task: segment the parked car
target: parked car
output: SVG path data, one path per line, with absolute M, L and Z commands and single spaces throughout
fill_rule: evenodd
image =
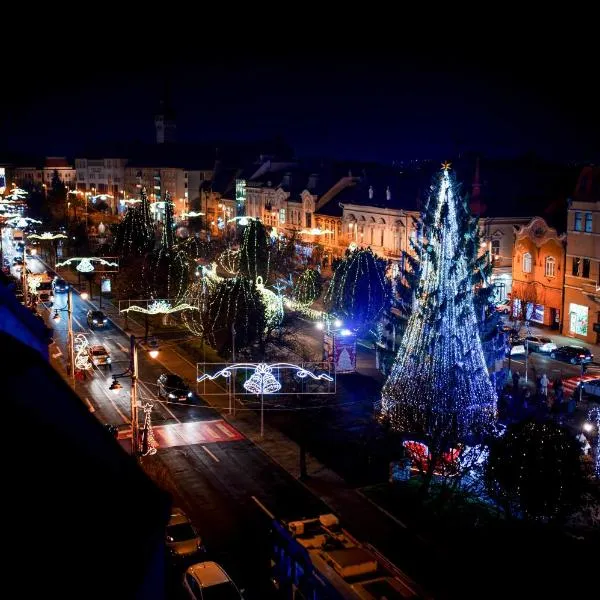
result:
M 90 328 L 97 328 L 106 327 L 108 323 L 108 319 L 103 312 L 98 310 L 90 309 L 87 313 L 87 323 Z
M 189 597 L 195 600 L 208 600 L 212 599 L 231 600 L 236 600 L 243 599 L 242 591 L 239 590 L 233 581 L 221 566 L 211 560 L 206 562 L 197 563 L 189 567 L 184 574 L 183 586 Z
M 166 529 L 166 546 L 173 558 L 179 559 L 194 555 L 198 552 L 204 550 L 200 537 L 198 533 L 188 517 L 180 508 L 172 508 L 170 519 Z
M 571 345 L 568 345 L 557 348 L 550 353 L 550 358 L 574 364 L 588 363 L 593 360 L 593 355 L 590 350 L 584 347 Z
M 104 345 L 98 344 L 88 346 L 88 354 L 91 362 L 96 366 L 106 366 L 110 367 L 111 363 L 111 359 L 110 354 Z
M 542 336 L 531 335 L 524 338 L 524 340 L 527 344 L 530 352 L 536 352 L 549 353 L 557 349 L 557 346 L 550 338 Z
M 496 305 L 496 310 L 501 313 L 507 315 L 511 313 L 512 303 L 510 299 L 506 299 Z
M 586 381 L 582 384 L 583 388 L 583 392 L 584 396 L 591 397 L 597 401 L 600 397 L 600 379 L 595 379 Z
M 53 289 L 55 294 L 58 293 L 65 293 L 69 290 L 69 286 L 68 282 L 61 278 L 57 277 L 55 277 L 53 281 Z
M 183 379 L 177 375 L 165 373 L 162 373 L 157 380 L 157 393 L 159 398 L 166 398 L 170 400 L 183 401 L 187 401 L 193 397 L 193 393 Z
M 521 341 L 511 345 L 510 348 L 510 356 L 512 356 L 525 355 L 526 353 L 525 345 Z M 507 352 L 507 356 L 509 354 L 508 350 Z

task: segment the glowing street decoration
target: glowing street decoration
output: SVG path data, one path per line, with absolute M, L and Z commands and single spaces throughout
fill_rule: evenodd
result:
M 151 414 L 154 405 L 149 402 L 148 403 L 142 404 L 141 407 L 144 413 L 144 422 L 142 430 L 142 456 L 150 456 L 156 454 L 158 447 L 158 443 L 154 435 L 151 420 Z
M 28 235 L 28 239 L 50 240 L 59 239 L 66 239 L 69 237 L 66 235 L 61 233 L 55 234 L 49 232 L 45 232 L 41 234 L 32 234 Z
M 75 360 L 75 368 L 79 370 L 92 370 L 92 365 L 89 359 L 88 351 L 87 351 L 89 344 L 87 338 L 82 334 L 78 334 L 74 340 Z
M 181 214 L 182 219 L 183 218 L 195 218 L 201 216 L 202 216 L 206 213 L 201 212 L 191 211 L 189 212 L 185 212 Z
M 4 198 L 4 201 L 19 202 L 23 202 L 28 194 L 25 190 L 17 187 L 13 187 L 7 194 Z
M 262 277 L 260 275 L 256 280 L 256 286 L 262 298 L 265 309 L 266 329 L 277 327 L 283 320 L 283 300 L 281 296 L 268 289 L 264 286 Z
M 156 300 L 149 304 L 147 308 L 136 305 L 131 306 L 125 309 L 120 310 L 121 313 L 137 312 L 150 315 L 163 314 L 170 314 L 187 310 L 199 310 L 199 308 L 186 303 L 179 304 L 173 307 L 170 302 L 163 300 Z
M 214 262 L 209 266 L 204 265 L 200 266 L 200 272 L 204 278 L 208 279 L 212 282 L 217 283 L 223 280 L 224 278 L 220 276 L 216 273 L 217 268 L 217 264 L 218 263 Z
M 218 261 L 220 266 L 224 270 L 229 274 L 234 276 L 239 273 L 239 268 L 240 254 L 239 250 L 227 249 L 220 255 Z
M 36 294 L 37 290 L 41 284 L 43 279 L 43 274 L 27 274 L 27 280 L 28 288 L 31 294 Z
M 332 230 L 316 228 L 312 228 L 310 229 L 303 229 L 299 231 L 300 234 L 304 234 L 316 236 L 328 234 L 330 234 L 334 232 Z
M 22 217 L 18 216 L 8 220 L 7 223 L 10 226 L 17 228 L 25 228 L 34 223 L 38 224 L 42 224 L 42 221 L 27 217 Z
M 253 371 L 251 375 L 243 384 L 244 389 L 250 393 L 260 395 L 277 393 L 282 388 L 281 384 L 273 374 L 273 370 L 290 369 L 295 371 L 296 376 L 302 379 L 309 377 L 316 381 L 322 380 L 332 382 L 334 378 L 329 375 L 324 373 L 317 375 L 310 371 L 300 366 L 289 363 L 235 363 L 224 368 L 212 375 L 205 373 L 197 378 L 198 383 L 207 380 L 214 380 L 219 377 L 230 378 L 235 371 L 239 369 L 252 369 Z
M 102 258 L 94 257 L 73 257 L 56 264 L 56 268 L 58 268 L 71 265 L 71 263 L 77 262 L 76 270 L 82 273 L 89 273 L 95 271 L 94 262 L 104 266 L 112 266 L 117 267 L 119 266 L 117 262 L 108 261 Z
M 237 222 L 239 226 L 247 226 L 252 221 L 259 221 L 260 219 L 254 217 L 246 216 L 240 216 L 229 219 L 227 222 L 229 223 L 233 222 Z

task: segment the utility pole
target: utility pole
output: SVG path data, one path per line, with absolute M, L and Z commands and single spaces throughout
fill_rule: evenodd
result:
M 136 340 L 134 335 L 130 335 L 130 357 L 131 363 L 130 367 L 131 373 L 130 401 L 131 409 L 132 445 L 132 454 L 137 457 L 140 448 L 139 443 L 138 407 L 138 390 L 137 386 L 138 378 L 138 361 Z
M 68 326 L 68 336 L 67 341 L 68 345 L 69 365 L 69 375 L 74 382 L 75 380 L 75 365 L 74 346 L 74 342 L 72 324 L 72 293 L 71 286 L 69 285 L 67 297 L 67 304 Z
M 22 277 L 23 299 L 24 305 L 27 306 L 28 304 L 28 291 L 27 272 L 26 249 L 25 234 L 23 240 L 23 263 L 21 271 Z

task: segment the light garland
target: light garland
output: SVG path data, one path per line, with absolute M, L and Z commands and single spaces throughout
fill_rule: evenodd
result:
M 185 212 L 181 213 L 181 217 L 184 218 L 194 218 L 199 217 L 204 215 L 206 213 L 201 212 L 192 211 L 188 212 Z
M 248 225 L 244 230 L 243 237 L 240 249 L 240 261 L 239 272 L 254 282 L 260 276 L 264 281 L 268 281 L 270 266 L 270 241 L 264 226 L 259 220 L 251 220 Z
M 28 288 L 31 294 L 36 294 L 37 290 L 42 283 L 43 275 L 39 274 L 27 274 L 27 280 Z
M 259 276 L 256 281 L 256 287 L 261 295 L 265 310 L 266 329 L 271 329 L 280 325 L 283 320 L 283 302 L 281 296 L 266 288 L 263 283 L 262 277 Z
M 453 175 L 449 173 L 449 165 L 445 162 L 423 213 L 423 227 L 422 278 L 416 295 L 417 301 L 408 321 L 392 370 L 382 390 L 381 412 L 394 429 L 423 436 L 434 436 L 439 442 L 460 439 L 474 433 L 478 433 L 495 422 L 496 394 L 489 377 L 478 331 L 478 322 L 474 307 L 472 279 L 467 257 L 463 251 L 464 237 L 460 229 L 469 217 L 468 208 L 458 197 L 458 186 Z
M 239 272 L 240 254 L 239 250 L 227 249 L 219 257 L 218 262 L 220 267 L 229 274 L 234 276 L 238 274 Z
M 324 301 L 330 312 L 350 322 L 356 328 L 367 328 L 377 321 L 383 312 L 389 305 L 391 294 L 391 284 L 385 275 L 386 271 L 386 261 L 376 256 L 370 248 L 364 249 L 348 250 L 346 256 L 336 268 L 325 296 Z
M 113 246 L 114 250 L 119 256 L 124 257 L 131 255 L 143 255 L 154 247 L 155 241 L 155 234 L 148 199 L 145 188 L 140 187 L 140 200 L 127 209 L 127 211 L 118 226 Z
M 22 202 L 27 198 L 28 192 L 18 187 L 14 187 L 7 193 L 3 200 L 3 201 L 14 202 Z
M 313 269 L 306 269 L 299 277 L 293 290 L 293 297 L 295 302 L 299 304 L 307 307 L 317 300 L 321 294 L 322 290 L 321 276 L 319 272 Z
M 600 478 L 600 407 L 593 407 L 588 413 L 587 418 L 590 425 L 594 426 L 596 431 L 595 458 L 594 469 L 594 473 L 596 478 Z
M 76 270 L 82 273 L 90 273 L 95 271 L 94 262 L 104 266 L 118 267 L 119 266 L 118 262 L 110 261 L 97 257 L 73 257 L 56 264 L 54 268 L 59 268 L 71 265 L 73 263 L 77 262 Z
M 299 231 L 299 234 L 304 234 L 308 235 L 317 236 L 334 233 L 332 230 L 316 228 L 313 228 L 309 229 L 303 229 Z
M 156 454 L 159 445 L 154 435 L 151 419 L 151 413 L 155 405 L 149 402 L 141 405 L 144 415 L 143 432 L 145 432 L 147 436 L 145 443 L 147 448 L 146 451 L 142 453 L 142 456 L 150 456 Z
M 227 220 L 228 223 L 237 222 L 238 225 L 243 226 L 247 226 L 253 221 L 261 221 L 258 218 L 249 216 L 238 216 Z
M 18 216 L 8 220 L 6 223 L 10 226 L 17 228 L 25 228 L 34 223 L 37 224 L 42 224 L 42 221 L 27 217 Z
M 199 310 L 198 307 L 186 303 L 182 303 L 172 306 L 170 302 L 166 300 L 156 300 L 149 304 L 147 308 L 144 308 L 138 305 L 134 305 L 118 311 L 122 313 L 137 312 L 149 315 L 164 314 L 170 314 L 190 310 Z
M 49 232 L 45 232 L 41 234 L 29 234 L 28 237 L 30 239 L 49 240 L 60 239 L 67 239 L 68 237 L 67 235 L 59 233 L 55 234 Z
M 300 366 L 289 363 L 236 363 L 223 368 L 213 375 L 205 373 L 197 378 L 198 383 L 208 380 L 214 380 L 220 377 L 231 378 L 236 370 L 243 370 L 252 369 L 252 373 L 248 379 L 242 384 L 245 390 L 253 394 L 273 394 L 279 392 L 282 387 L 281 383 L 277 380 L 273 374 L 273 370 L 290 369 L 295 371 L 296 376 L 302 379 L 309 377 L 316 381 L 322 380 L 332 382 L 333 378 L 324 372 L 318 375 Z

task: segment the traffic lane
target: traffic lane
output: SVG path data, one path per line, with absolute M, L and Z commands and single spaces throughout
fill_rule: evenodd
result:
M 513 373 L 515 369 L 514 364 L 518 365 L 518 369 L 524 376 L 526 363 L 527 363 L 527 373 L 534 381 L 536 376 L 541 376 L 544 372 L 551 381 L 558 377 L 562 379 L 579 376 L 581 373 L 581 365 L 575 365 L 550 358 L 549 354 L 533 352 L 528 355 L 527 361 L 525 355 L 519 355 L 511 357 L 510 363 Z M 586 365 L 588 372 L 598 370 L 598 366 L 591 364 Z M 505 361 L 506 366 L 509 365 L 508 357 Z
M 221 563 L 239 586 L 246 589 L 248 598 L 268 598 L 272 590 L 268 578 L 269 562 L 268 549 L 269 520 L 259 507 L 254 498 L 279 517 L 291 520 L 316 516 L 330 511 L 325 505 L 251 443 L 247 440 L 233 442 L 159 450 L 159 458 L 173 474 L 176 488 L 170 490 L 174 497 L 174 504 L 183 508 L 195 524 L 207 549 L 207 558 Z

